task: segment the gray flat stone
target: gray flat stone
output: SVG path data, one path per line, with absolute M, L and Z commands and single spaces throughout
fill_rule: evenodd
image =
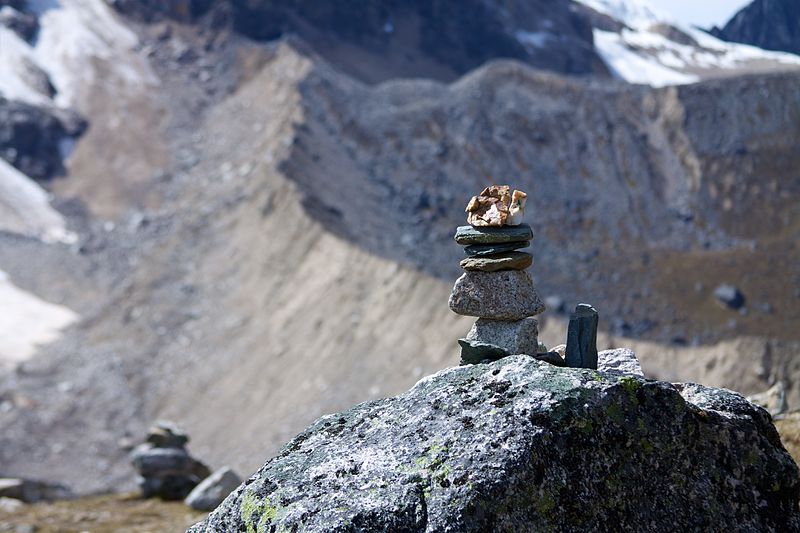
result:
M 486 244 L 491 244 L 521 241 L 531 241 L 533 234 L 531 227 L 527 224 L 521 224 L 516 226 L 488 227 L 461 226 L 457 228 L 454 238 L 457 243 L 461 245 Z
M 461 364 L 474 364 L 492 362 L 512 354 L 506 350 L 493 344 L 467 339 L 459 339 L 458 342 L 461 347 Z
M 470 257 L 482 257 L 516 250 L 530 246 L 530 241 L 517 241 L 513 242 L 501 243 L 496 244 L 476 245 L 469 245 L 464 248 L 464 253 Z
M 641 366 L 633 350 L 625 348 L 619 348 L 601 351 L 598 354 L 597 370 L 602 371 L 611 371 L 644 377 Z
M 495 320 L 483 318 L 479 318 L 468 333 L 466 339 L 473 341 L 478 341 L 498 346 L 512 354 L 522 354 L 535 355 L 538 350 L 538 321 L 534 318 L 527 318 L 515 321 Z
M 473 271 L 465 272 L 456 282 L 449 299 L 449 308 L 456 314 L 501 320 L 519 320 L 539 314 L 544 311 L 545 307 L 527 271 L 511 270 L 510 271 L 490 272 Z
M 216 508 L 242 481 L 236 473 L 229 467 L 225 466 L 215 472 L 204 480 L 193 489 L 185 499 L 185 503 L 194 509 L 204 511 L 210 511 Z
M 523 252 L 507 252 L 505 253 L 497 254 L 484 257 L 468 257 L 460 262 L 461 268 L 468 271 L 480 271 L 491 272 L 505 270 L 524 270 L 532 265 L 533 259 L 531 254 Z
M 571 315 L 568 330 L 565 358 L 568 367 L 598 369 L 598 356 L 596 344 L 598 321 L 598 312 L 589 304 L 579 304 Z

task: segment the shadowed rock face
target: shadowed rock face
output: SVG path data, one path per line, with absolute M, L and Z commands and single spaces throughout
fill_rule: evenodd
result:
M 592 29 L 588 19 L 575 11 L 569 1 L 530 0 L 505 2 L 430 0 L 389 0 L 310 2 L 291 0 L 227 0 L 216 2 L 205 0 L 171 0 L 167 2 L 114 0 L 113 4 L 121 13 L 140 20 L 153 21 L 165 18 L 194 23 L 211 30 L 229 29 L 257 41 L 270 41 L 288 34 L 300 35 L 319 53 L 347 72 L 370 82 L 396 77 L 431 77 L 448 81 L 494 58 L 513 58 L 540 68 L 568 74 L 608 74 L 607 69 L 594 51 Z M 352 65 L 352 61 L 374 63 L 377 58 L 388 64 L 378 74 Z
M 755 0 L 740 11 L 721 29 L 715 27 L 710 31 L 714 36 L 728 41 L 744 43 L 754 45 L 764 49 L 790 52 L 795 54 L 800 53 L 800 4 L 795 0 Z
M 62 149 L 65 141 L 80 136 L 86 128 L 86 122 L 73 112 L 53 109 L 41 108 L 20 102 L 7 100 L 0 96 L 0 158 L 4 159 L 28 176 L 42 181 L 63 174 L 65 170 L 62 159 L 66 155 Z
M 327 531 L 484 531 L 705 530 L 774 531 L 791 529 L 800 526 L 797 502 L 800 489 L 797 467 L 783 447 L 767 413 L 732 392 L 695 385 L 676 385 L 581 369 L 559 369 L 524 356 L 512 356 L 491 364 L 452 368 L 425 379 L 401 396 L 362 404 L 340 414 L 323 417 L 298 436 L 191 531 L 265 531 L 278 530 Z

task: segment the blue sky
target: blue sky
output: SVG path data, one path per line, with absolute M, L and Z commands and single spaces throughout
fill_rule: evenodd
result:
M 705 28 L 715 24 L 721 26 L 740 9 L 748 4 L 751 0 L 649 0 L 650 4 L 662 11 L 670 14 L 679 21 Z

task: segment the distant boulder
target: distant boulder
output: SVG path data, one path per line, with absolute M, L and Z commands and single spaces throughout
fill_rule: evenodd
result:
M 228 497 L 207 519 L 189 530 L 195 533 L 210 531 L 284 531 L 325 532 L 363 531 L 494 532 L 549 531 L 797 531 L 800 527 L 798 467 L 783 447 L 768 413 L 733 392 L 690 384 L 676 385 L 613 372 L 555 367 L 522 354 L 491 363 L 450 368 L 424 379 L 401 396 L 361 404 L 345 412 L 321 418 L 287 444 L 282 451 Z
M 731 309 L 740 309 L 745 304 L 745 298 L 742 292 L 735 286 L 728 284 L 723 284 L 716 287 L 713 294 L 718 303 Z

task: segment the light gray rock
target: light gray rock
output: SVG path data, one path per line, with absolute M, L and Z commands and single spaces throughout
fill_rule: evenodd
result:
M 555 345 L 551 350 L 552 351 L 557 353 L 563 358 L 564 358 L 566 353 L 566 344 Z
M 769 389 L 761 393 L 747 397 L 749 401 L 766 409 L 774 416 L 785 413 L 789 407 L 786 400 L 786 395 L 784 383 L 779 381 Z
M 185 503 L 194 509 L 204 511 L 210 511 L 214 509 L 234 490 L 238 487 L 242 480 L 230 467 L 226 466 L 217 470 L 198 485 L 193 490 L 185 499 Z
M 465 337 L 469 340 L 480 341 L 498 346 L 504 349 L 510 354 L 522 354 L 535 355 L 538 351 L 538 321 L 533 317 L 515 321 L 508 321 L 479 318 Z
M 644 377 L 641 366 L 633 350 L 625 348 L 616 348 L 618 349 L 603 350 L 598 353 L 597 371 L 611 371 Z
M 25 507 L 25 503 L 20 500 L 14 498 L 4 497 L 0 497 L 0 512 L 10 514 L 18 511 Z
M 190 528 L 191 533 L 295 531 L 306 533 L 360 532 L 497 533 L 594 531 L 646 531 L 654 533 L 682 531 L 798 531 L 800 486 L 797 466 L 783 447 L 768 414 L 730 391 L 691 384 L 673 384 L 586 369 L 558 368 L 524 355 L 514 355 L 489 364 L 449 368 L 419 381 L 411 390 L 396 397 L 363 403 L 343 412 L 321 418 L 296 437 L 235 491 L 203 522 Z
M 472 271 L 466 272 L 456 281 L 449 300 L 450 309 L 457 314 L 501 320 L 520 320 L 543 312 L 545 307 L 528 274 L 524 271 L 511 270 L 511 271 L 490 272 Z

